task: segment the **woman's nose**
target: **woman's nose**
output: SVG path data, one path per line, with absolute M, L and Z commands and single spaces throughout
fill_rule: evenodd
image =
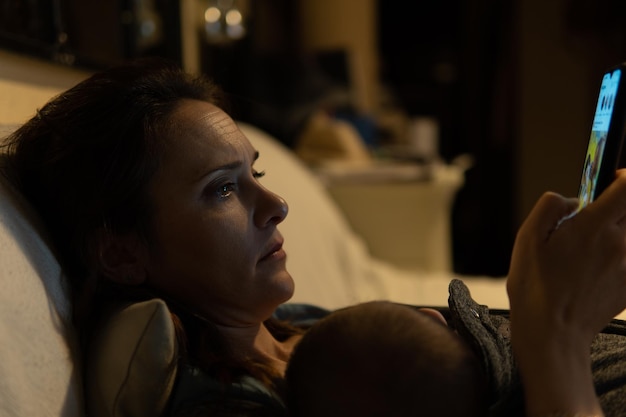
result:
M 275 225 L 281 223 L 286 217 L 289 210 L 287 202 L 280 196 L 264 188 L 260 190 L 258 205 L 255 214 L 255 221 L 259 227 L 264 227 L 270 224 L 274 224 Z

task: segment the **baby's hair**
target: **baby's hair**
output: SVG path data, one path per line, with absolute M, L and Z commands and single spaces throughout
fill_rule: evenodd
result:
M 451 329 L 415 308 L 383 301 L 374 301 L 340 310 L 323 319 L 311 328 L 294 350 L 286 374 L 288 406 L 292 417 L 375 416 L 465 416 L 481 415 L 484 410 L 485 380 L 482 368 L 472 350 Z

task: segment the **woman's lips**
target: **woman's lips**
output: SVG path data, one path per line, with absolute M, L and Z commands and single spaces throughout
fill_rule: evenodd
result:
M 283 259 L 286 255 L 285 251 L 282 248 L 282 243 L 278 243 L 271 248 L 268 253 L 261 258 L 260 258 L 259 262 L 265 262 L 263 261 L 274 260 Z

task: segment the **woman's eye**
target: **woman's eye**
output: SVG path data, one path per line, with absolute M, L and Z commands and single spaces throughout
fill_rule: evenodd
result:
M 219 198 L 223 199 L 228 197 L 235 191 L 236 187 L 235 183 L 229 183 L 223 185 L 218 188 L 217 193 Z
M 253 170 L 252 174 L 254 178 L 258 179 L 263 177 L 264 175 L 265 177 L 265 171 L 260 171 Z

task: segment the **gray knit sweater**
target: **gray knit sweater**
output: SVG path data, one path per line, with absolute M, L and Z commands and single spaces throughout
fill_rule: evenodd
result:
M 481 359 L 490 381 L 491 404 L 489 416 L 524 416 L 523 391 L 511 349 L 508 310 L 491 310 L 486 306 L 477 304 L 471 297 L 469 290 L 461 280 L 453 280 L 449 287 L 450 324 L 475 350 Z M 614 319 L 594 340 L 591 347 L 591 353 L 594 381 L 603 409 L 607 417 L 626 416 L 626 322 Z

